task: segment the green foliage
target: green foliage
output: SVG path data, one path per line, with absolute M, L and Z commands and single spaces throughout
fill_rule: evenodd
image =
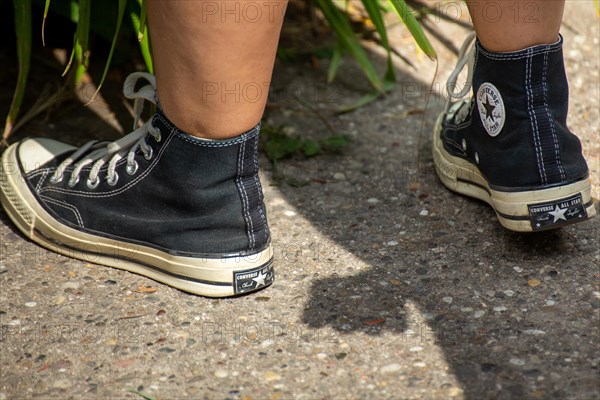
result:
M 3 144 L 5 143 L 13 128 L 16 119 L 18 115 L 25 91 L 26 84 L 29 72 L 31 51 L 32 35 L 31 6 L 31 0 L 13 0 L 15 15 L 15 26 L 17 38 L 17 53 L 19 66 L 18 73 L 17 84 L 6 121 L 2 137 Z
M 153 69 L 146 18 L 145 0 L 108 0 L 103 2 L 88 0 L 65 0 L 52 2 L 51 0 L 13 0 L 15 11 L 15 20 L 19 65 L 19 76 L 13 99 L 3 134 L 5 141 L 12 131 L 22 102 L 28 75 L 31 52 L 31 33 L 32 27 L 31 14 L 32 2 L 43 4 L 44 9 L 41 27 L 41 40 L 45 45 L 45 29 L 49 10 L 52 9 L 69 17 L 77 26 L 69 59 L 63 74 L 71 73 L 73 85 L 77 85 L 88 68 L 90 53 L 89 44 L 90 32 L 94 32 L 110 41 L 111 46 L 98 87 L 99 91 L 105 79 L 119 39 L 123 18 L 127 13 L 139 42 L 140 52 L 150 73 Z M 355 32 L 347 6 L 351 3 L 347 0 L 313 0 L 314 4 L 319 8 L 336 34 L 337 44 L 330 53 L 331 61 L 327 76 L 329 82 L 334 80 L 343 56 L 348 54 L 354 58 L 375 90 L 354 103 L 342 107 L 340 111 L 347 112 L 370 102 L 394 88 L 396 80 L 392 59 L 392 50 L 389 43 L 387 29 L 384 22 L 384 14 L 393 9 L 398 13 L 425 54 L 432 58 L 436 57 L 435 52 L 422 30 L 416 18 L 410 11 L 404 0 L 362 0 L 362 4 L 379 37 L 380 43 L 387 51 L 387 68 L 383 77 L 379 76 L 360 42 L 360 32 Z M 320 152 L 319 143 L 301 145 L 306 155 Z M 284 58 L 290 56 L 281 48 L 277 55 Z M 113 12 L 117 5 L 117 13 L 116 20 Z
M 262 127 L 261 134 L 263 142 L 262 150 L 273 166 L 273 176 L 274 182 L 279 183 L 283 182 L 292 187 L 300 187 L 308 185 L 310 181 L 280 174 L 277 163 L 281 160 L 296 157 L 305 157 L 307 158 L 327 154 L 335 154 L 340 152 L 353 141 L 350 136 L 339 134 L 332 134 L 323 138 L 316 140 L 311 139 L 289 134 L 284 126 L 274 127 L 266 124 Z
M 338 42 L 338 52 L 349 52 L 356 60 L 370 82 L 378 91 L 383 91 L 383 83 L 381 79 L 377 74 L 374 67 L 368 58 L 358 39 L 352 29 L 348 16 L 341 11 L 338 7 L 339 2 L 332 0 L 315 0 L 321 10 L 331 26 L 337 34 Z
M 100 36 L 107 37 L 111 40 L 111 48 L 105 63 L 103 74 L 99 82 L 95 96 L 102 86 L 107 75 L 120 34 L 125 11 L 129 9 L 129 15 L 136 35 L 140 43 L 140 51 L 149 71 L 152 72 L 152 61 L 147 30 L 144 0 L 114 0 L 110 5 L 118 4 L 116 21 L 111 12 L 111 6 L 107 7 L 99 2 L 95 2 L 94 13 L 99 15 L 92 16 L 92 0 L 75 0 L 52 2 L 48 0 L 44 0 L 44 9 L 41 27 L 41 40 L 45 46 L 45 29 L 48 13 L 51 7 L 60 13 L 69 17 L 76 25 L 72 48 L 63 76 L 71 72 L 73 88 L 79 83 L 89 66 L 90 51 L 89 46 L 90 31 L 97 32 Z M 30 63 L 32 39 L 32 6 L 33 0 L 13 0 L 15 11 L 15 27 L 17 39 L 17 52 L 19 64 L 19 74 L 12 103 L 6 120 L 2 138 L 4 144 L 13 130 L 25 92 Z M 111 33 L 111 26 L 115 27 Z M 47 109 L 47 104 L 42 107 Z
M 148 394 L 137 390 L 131 389 L 127 391 L 134 394 L 135 394 L 146 400 L 157 400 L 156 398 Z
M 107 75 L 111 60 L 113 56 L 115 48 L 121 25 L 124 16 L 126 4 L 127 0 L 118 0 L 119 2 L 118 13 L 115 33 L 112 42 L 110 50 L 104 70 L 102 77 L 96 91 L 90 100 L 90 102 L 94 99 L 97 94 L 102 86 L 105 79 Z M 87 68 L 87 64 L 85 67 Z M 79 81 L 79 79 L 76 80 Z
M 298 136 L 293 136 L 287 133 L 284 125 L 276 128 L 266 125 L 262 129 L 262 135 L 265 140 L 264 147 L 264 151 L 268 159 L 274 164 L 283 159 L 290 158 L 296 156 L 312 157 L 321 154 L 329 154 L 341 152 L 344 147 L 351 143 L 351 139 L 348 135 L 333 134 L 324 138 L 315 141 L 315 140 Z

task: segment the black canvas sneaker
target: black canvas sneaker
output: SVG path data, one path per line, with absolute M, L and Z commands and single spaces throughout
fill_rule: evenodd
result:
M 120 140 L 110 143 L 91 142 L 78 149 L 50 139 L 26 139 L 9 147 L 3 154 L 0 172 L 1 202 L 8 215 L 25 235 L 42 246 L 68 256 L 137 273 L 190 293 L 213 297 L 230 296 L 257 290 L 271 284 L 274 278 L 272 264 L 273 255 L 258 171 L 258 144 L 259 126 L 235 138 L 217 141 L 196 138 L 177 129 L 159 109 L 153 118 Z M 137 127 L 143 99 L 156 103 L 154 76 L 136 72 L 125 79 L 124 94 L 135 101 Z M 140 90 L 134 90 L 137 80 L 148 81 Z
M 485 50 L 472 33 L 462 46 L 458 63 L 447 84 L 450 101 L 446 109 L 438 118 L 434 131 L 433 154 L 436 171 L 443 184 L 453 191 L 485 201 L 493 207 L 501 224 L 510 230 L 523 232 L 545 230 L 583 221 L 595 215 L 587 164 L 582 155 L 580 141 L 566 126 L 568 103 L 568 88 L 562 53 L 562 36 L 555 44 L 535 46 L 515 52 L 493 53 Z M 456 90 L 457 79 L 466 64 L 468 68 L 467 84 L 461 91 Z M 472 88 L 472 99 L 462 99 Z

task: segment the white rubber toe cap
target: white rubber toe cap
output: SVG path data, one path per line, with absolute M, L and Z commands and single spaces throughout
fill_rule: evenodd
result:
M 27 139 L 20 144 L 19 149 L 19 156 L 23 170 L 27 173 L 40 167 L 52 159 L 68 151 L 72 151 L 77 148 L 55 140 L 44 138 L 36 138 L 34 139 Z

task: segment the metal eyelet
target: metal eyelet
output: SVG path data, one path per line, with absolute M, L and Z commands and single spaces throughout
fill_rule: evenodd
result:
M 107 179 L 106 179 L 109 186 L 114 186 L 116 185 L 119 178 L 115 170 L 114 175 L 114 179 L 112 180 L 111 181 L 110 176 L 107 176 Z
M 467 143 L 465 139 L 463 137 L 462 142 L 462 147 L 463 151 L 466 151 L 467 149 Z
M 55 184 L 56 184 L 62 181 L 63 180 L 63 176 L 61 175 L 57 177 L 54 175 L 52 175 L 49 180 L 50 183 Z
M 92 181 L 88 178 L 86 182 L 87 187 L 90 189 L 94 189 L 99 185 L 100 181 L 99 177 L 95 177 L 97 178 L 93 181 Z
M 162 139 L 162 137 L 160 129 L 155 127 L 156 132 L 157 130 L 158 136 L 159 137 L 155 137 L 155 141 L 158 143 L 160 143 Z
M 479 164 L 480 161 L 479 156 L 477 152 L 475 152 L 474 157 L 477 164 Z
M 132 175 L 133 175 L 137 172 L 138 168 L 138 164 L 134 159 L 133 163 L 127 163 L 126 168 L 126 170 L 127 174 Z
M 79 175 L 73 177 L 71 177 L 68 182 L 67 185 L 72 188 L 73 187 L 79 182 Z
M 150 146 L 150 151 L 148 153 L 144 153 L 144 158 L 147 160 L 151 160 L 153 155 L 153 150 Z

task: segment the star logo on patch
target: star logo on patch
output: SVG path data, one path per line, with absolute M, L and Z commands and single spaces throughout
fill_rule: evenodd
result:
M 256 281 L 256 288 L 257 288 L 261 286 L 265 286 L 266 284 L 266 282 L 265 281 L 268 275 L 267 274 L 263 274 L 262 270 L 257 277 L 252 279 L 255 283 Z
M 548 214 L 552 215 L 554 218 L 553 223 L 555 223 L 559 220 L 561 219 L 566 221 L 567 219 L 564 214 L 567 210 L 566 208 L 564 209 L 560 209 L 557 204 L 555 207 L 555 210 L 553 211 L 548 212 Z
M 485 107 L 486 118 L 488 118 L 494 121 L 494 117 L 493 112 L 496 107 L 496 106 L 491 103 L 490 102 L 489 96 L 486 95 L 486 100 L 484 104 L 483 102 L 484 109 Z

